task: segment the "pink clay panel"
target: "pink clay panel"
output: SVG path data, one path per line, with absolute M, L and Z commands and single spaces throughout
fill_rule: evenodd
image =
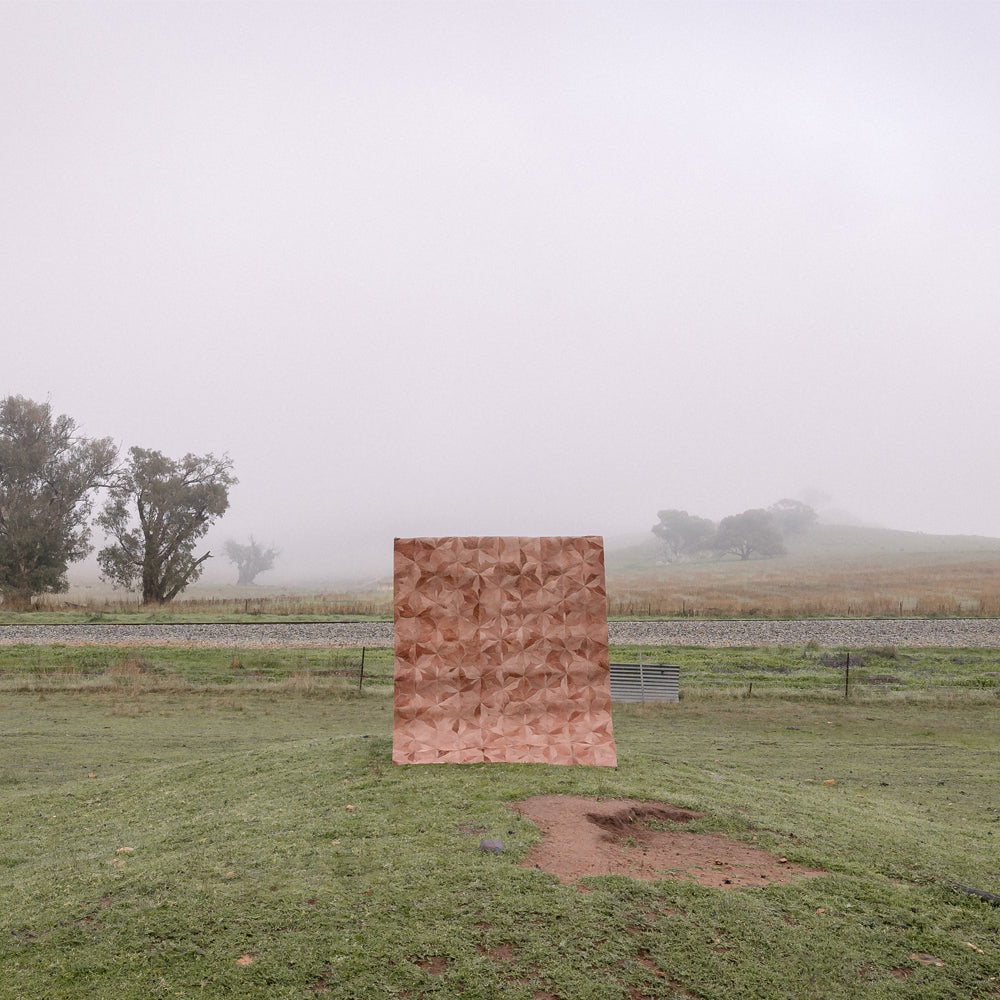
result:
M 603 543 L 600 536 L 509 537 L 396 538 L 394 558 L 395 679 L 393 750 L 394 763 L 467 762 L 538 762 L 615 766 L 617 762 L 612 730 Z

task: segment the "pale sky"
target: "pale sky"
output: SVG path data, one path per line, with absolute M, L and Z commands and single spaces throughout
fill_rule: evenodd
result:
M 277 568 L 260 582 L 390 565 L 393 535 L 643 533 L 668 506 L 715 518 L 787 497 L 823 500 L 866 521 L 909 530 L 1000 535 L 997 380 L 1000 339 L 1000 4 L 948 2 L 648 3 L 611 2 L 285 3 L 0 3 L 0 325 L 6 357 L 0 392 L 47 400 L 89 434 L 168 453 L 230 453 L 241 481 L 210 542 L 253 535 L 283 550 Z

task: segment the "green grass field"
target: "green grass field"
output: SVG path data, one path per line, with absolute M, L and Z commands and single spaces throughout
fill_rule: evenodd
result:
M 189 690 L 206 685 L 210 687 L 234 685 L 246 689 L 254 686 L 273 691 L 276 685 L 307 690 L 337 677 L 372 684 L 392 684 L 393 656 L 392 647 L 374 647 L 364 650 L 363 669 L 361 649 L 319 648 L 216 648 L 171 646 L 49 645 L 18 644 L 0 647 L 0 690 L 91 690 L 102 688 L 123 692 L 141 692 Z
M 286 673 L 217 682 L 172 670 L 39 672 L 37 660 L 97 654 L 22 647 L 5 651 L 0 686 L 0 820 L 0 998 L 277 998 L 434 997 L 635 1000 L 654 997 L 747 998 L 962 998 L 1000 996 L 1000 907 L 952 888 L 948 879 L 1000 893 L 1000 762 L 996 686 L 953 682 L 997 672 L 998 651 L 884 651 L 900 683 L 859 684 L 844 701 L 836 655 L 818 650 L 674 650 L 686 657 L 680 705 L 615 707 L 618 768 L 493 765 L 394 766 L 390 763 L 392 699 L 385 683 L 364 689 L 330 674 L 309 679 L 291 650 Z M 665 800 L 709 814 L 700 824 L 827 871 L 819 877 L 758 889 L 719 890 L 676 878 L 644 883 L 620 876 L 587 877 L 589 892 L 518 864 L 539 832 L 507 804 L 529 795 L 552 792 Z M 496 856 L 478 850 L 481 837 L 498 837 L 508 849 Z M 186 653 L 230 661 L 231 649 Z M 180 658 L 177 650 L 145 650 L 145 656 Z M 872 653 L 864 670 L 890 671 Z
M 878 647 L 834 650 L 811 646 L 757 648 L 645 647 L 644 657 L 680 665 L 686 691 L 708 697 L 732 693 L 843 698 L 846 686 L 852 699 L 921 699 L 981 693 L 987 698 L 1000 699 L 1000 650 L 985 648 L 912 648 Z M 362 653 L 361 649 L 313 648 L 209 648 L 176 646 L 42 645 L 0 646 L 0 691 L 111 690 L 121 695 L 230 686 L 268 690 L 318 690 L 333 677 L 360 681 Z M 374 647 L 364 650 L 364 685 L 392 684 L 393 650 L 389 647 Z M 640 651 L 635 645 L 611 645 L 612 662 L 636 662 Z

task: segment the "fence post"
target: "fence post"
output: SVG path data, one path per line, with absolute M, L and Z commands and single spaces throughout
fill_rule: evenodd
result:
M 365 647 L 362 647 L 361 663 L 360 667 L 359 676 L 359 692 L 362 690 L 364 675 Z
M 850 662 L 850 653 L 848 650 L 847 655 L 845 669 L 845 686 L 844 695 L 846 701 L 849 696 L 849 684 Z
M 642 649 L 640 645 L 638 653 L 639 657 L 639 669 L 640 691 L 641 700 L 644 705 L 645 701 L 644 680 L 644 675 L 642 657 Z

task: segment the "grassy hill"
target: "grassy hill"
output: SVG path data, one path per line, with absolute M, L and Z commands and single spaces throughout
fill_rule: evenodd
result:
M 0 793 L 5 835 L 0 884 L 0 999 L 5 1000 L 147 1000 L 151 997 L 331 1000 L 426 998 L 465 1000 L 650 1000 L 667 997 L 951 1000 L 996 997 L 1000 909 L 954 888 L 952 881 L 996 893 L 995 699 L 989 690 L 891 692 L 875 684 L 846 700 L 831 691 L 789 689 L 787 675 L 772 670 L 751 698 L 710 683 L 687 688 L 680 704 L 614 707 L 618 768 L 501 764 L 391 765 L 393 699 L 388 687 L 357 693 L 328 680 L 323 688 L 258 689 L 249 682 L 156 690 L 158 674 L 119 687 L 96 678 L 4 690 L 0 711 L 4 743 Z M 711 851 L 695 870 L 678 859 L 656 879 L 589 873 L 568 884 L 528 860 L 543 831 L 509 805 L 536 794 L 660 800 L 706 814 L 674 834 Z M 822 868 L 816 876 L 751 885 L 749 864 L 728 865 L 733 850 L 764 850 L 777 866 Z M 641 822 L 624 830 L 614 851 L 648 873 Z M 699 870 L 724 868 L 725 888 L 698 882 Z M 500 838 L 506 849 L 497 855 L 480 849 L 482 838 Z M 908 656 L 893 669 L 923 673 Z M 581 842 L 591 824 L 580 815 Z
M 612 614 L 657 615 L 909 615 L 1000 614 L 1000 539 L 976 536 L 947 536 L 850 525 L 819 525 L 788 539 L 785 556 L 742 562 L 734 558 L 664 564 L 656 538 L 607 552 L 608 585 Z

